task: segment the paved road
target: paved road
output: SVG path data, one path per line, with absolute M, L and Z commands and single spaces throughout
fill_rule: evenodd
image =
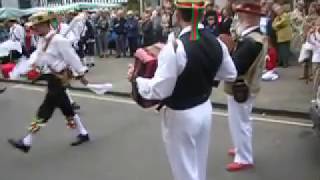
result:
M 126 180 L 171 180 L 171 176 L 161 139 L 159 115 L 151 111 L 141 110 L 129 101 L 110 97 L 100 97 L 89 94 L 82 94 L 74 91 L 75 98 L 82 106 L 80 113 L 91 133 L 93 141 L 83 146 L 74 148 L 68 145 L 73 136 L 64 125 L 64 120 L 61 113 L 57 111 L 47 127 L 43 129 L 35 139 L 34 146 L 30 153 L 26 155 L 12 149 L 6 142 L 7 137 L 21 137 L 25 129 L 42 99 L 43 93 L 41 89 L 19 85 L 9 89 L 6 93 L 0 96 L 0 174 L 1 180 Z M 211 146 L 208 167 L 208 180 L 320 180 L 320 139 L 313 135 L 307 120 L 297 120 L 289 119 L 288 123 L 297 121 L 296 125 L 290 125 L 276 117 L 271 118 L 257 117 L 254 125 L 254 139 L 256 168 L 249 171 L 237 173 L 227 173 L 223 167 L 232 160 L 225 154 L 230 145 L 230 139 L 227 122 L 223 112 L 219 112 L 214 118 Z

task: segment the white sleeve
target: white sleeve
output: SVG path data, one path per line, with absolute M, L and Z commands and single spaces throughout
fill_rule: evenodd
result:
M 216 75 L 215 80 L 220 80 L 233 82 L 236 79 L 237 75 L 237 71 L 230 55 L 228 49 L 224 43 L 219 40 L 218 40 L 222 48 L 223 52 L 223 57 L 221 65 Z
M 173 44 L 173 43 L 168 42 L 161 51 L 158 57 L 158 66 L 155 73 L 154 77 L 152 79 L 142 78 L 141 77 L 137 78 L 137 83 L 139 92 L 141 96 L 147 99 L 161 100 L 166 98 L 170 96 L 172 93 L 174 89 L 178 75 L 176 53 L 175 55 Z
M 61 39 L 56 43 L 58 43 L 57 45 L 60 55 L 61 53 L 62 58 L 65 62 L 67 65 L 71 66 L 71 67 L 77 74 L 82 75 L 87 71 L 87 69 L 81 62 L 79 57 L 76 53 L 74 49 L 70 43 L 67 39 L 61 37 Z

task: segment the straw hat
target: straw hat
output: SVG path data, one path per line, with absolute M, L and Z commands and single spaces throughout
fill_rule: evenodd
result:
M 30 27 L 35 25 L 38 24 L 42 23 L 47 22 L 55 18 L 56 18 L 56 17 L 53 12 L 45 11 L 41 11 L 43 12 L 39 12 L 34 14 L 30 17 L 29 18 L 29 22 L 25 23 L 27 24 L 25 25 Z

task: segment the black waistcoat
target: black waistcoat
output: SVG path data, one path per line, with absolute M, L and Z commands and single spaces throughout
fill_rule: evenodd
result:
M 206 30 L 200 30 L 200 39 L 197 41 L 191 41 L 189 38 L 191 33 L 186 33 L 180 37 L 184 47 L 186 54 L 187 62 L 186 60 L 186 65 L 182 73 L 178 77 L 174 90 L 171 96 L 164 100 L 164 104 L 168 107 L 175 110 L 183 110 L 188 109 L 201 104 L 208 100 L 211 93 L 212 87 L 214 83 L 214 78 L 222 62 L 222 58 L 223 54 L 221 46 L 216 37 Z

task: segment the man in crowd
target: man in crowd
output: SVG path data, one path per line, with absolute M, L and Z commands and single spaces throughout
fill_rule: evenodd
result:
M 110 24 L 109 13 L 105 11 L 100 11 L 98 14 L 97 20 L 97 24 L 96 28 L 97 34 L 96 42 L 97 50 L 97 54 L 101 57 L 99 58 L 107 57 L 108 47 L 108 35 Z
M 130 55 L 132 58 L 134 54 L 138 47 L 138 38 L 139 34 L 138 25 L 138 21 L 134 16 L 133 11 L 129 10 L 127 13 L 128 16 L 126 24 L 127 32 L 128 43 L 129 47 Z
M 118 10 L 117 14 L 117 18 L 115 19 L 113 24 L 114 28 L 114 30 L 117 36 L 116 41 L 116 48 L 117 54 L 116 58 L 120 58 L 122 54 L 125 58 L 126 54 L 126 35 L 127 31 L 125 27 L 126 21 L 125 15 L 123 10 Z

